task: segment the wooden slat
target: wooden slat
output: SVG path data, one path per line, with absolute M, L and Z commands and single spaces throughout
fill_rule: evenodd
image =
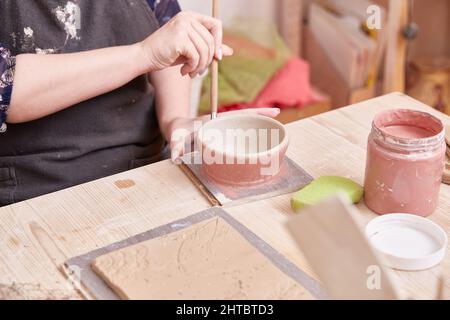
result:
M 305 209 L 298 215 L 291 218 L 287 224 L 291 234 L 308 260 L 320 277 L 332 298 L 350 300 L 398 300 L 400 297 L 389 270 L 383 267 L 382 262 L 370 244 L 358 222 L 359 215 L 345 196 L 340 195 L 328 199 L 316 205 Z
M 281 33 L 284 39 L 291 50 L 296 56 L 301 56 L 302 50 L 302 45 L 303 9 L 302 0 L 281 0 L 280 3 L 279 10 L 280 10 L 278 19 Z
M 387 44 L 385 61 L 384 86 L 384 93 L 390 93 L 396 91 L 401 92 L 405 92 L 406 62 L 406 58 L 407 42 L 402 32 L 408 21 L 408 0 L 390 0 L 389 3 L 388 17 Z

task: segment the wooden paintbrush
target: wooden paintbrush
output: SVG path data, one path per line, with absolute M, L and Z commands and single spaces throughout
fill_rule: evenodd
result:
M 211 70 L 211 80 L 210 97 L 211 115 L 211 119 L 217 118 L 218 108 L 218 79 L 219 63 L 218 59 L 214 58 L 212 63 Z M 212 14 L 214 18 L 219 18 L 219 4 L 220 6 L 219 0 L 213 0 L 212 5 Z

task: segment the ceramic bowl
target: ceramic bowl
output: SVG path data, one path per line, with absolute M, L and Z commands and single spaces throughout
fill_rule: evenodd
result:
M 198 133 L 197 142 L 202 154 L 202 170 L 211 179 L 222 184 L 233 185 L 250 185 L 263 183 L 275 177 L 280 171 L 289 143 L 288 134 L 283 124 L 271 118 L 259 115 L 232 115 L 215 119 L 204 124 Z

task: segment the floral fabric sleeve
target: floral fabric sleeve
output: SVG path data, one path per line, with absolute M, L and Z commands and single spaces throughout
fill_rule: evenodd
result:
M 169 20 L 181 11 L 180 5 L 179 4 L 177 0 L 147 0 L 148 3 L 151 8 L 154 12 L 157 19 L 158 19 L 159 23 L 161 26 L 168 22 Z
M 10 104 L 12 91 L 13 87 L 14 74 L 15 64 L 15 57 L 11 55 L 10 51 L 6 48 L 0 43 L 0 133 L 6 132 L 6 121 L 8 109 Z

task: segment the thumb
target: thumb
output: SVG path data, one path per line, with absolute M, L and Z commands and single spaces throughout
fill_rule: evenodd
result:
M 170 144 L 171 155 L 171 159 L 172 163 L 176 165 L 180 165 L 182 162 L 181 158 L 184 153 L 184 140 L 183 142 L 178 140 L 172 140 Z

